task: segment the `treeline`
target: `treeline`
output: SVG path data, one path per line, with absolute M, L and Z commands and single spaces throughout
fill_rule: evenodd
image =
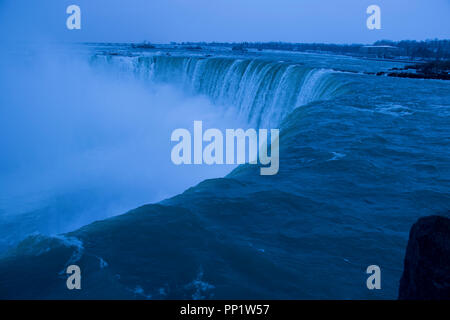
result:
M 404 50 L 406 56 L 413 58 L 422 58 L 440 60 L 446 60 L 450 59 L 450 40 L 435 40 L 418 41 L 410 40 L 405 40 L 396 42 L 388 40 L 384 40 L 375 42 L 374 45 L 386 45 L 395 46 Z
M 313 43 L 296 43 L 274 42 L 253 42 L 231 43 L 211 42 L 213 43 L 199 42 L 184 42 L 180 45 L 189 46 L 205 46 L 230 47 L 236 50 L 245 50 L 249 49 L 266 50 L 280 50 L 305 52 L 309 51 L 322 52 L 328 52 L 337 54 L 352 55 L 362 55 L 361 48 L 367 46 L 363 44 L 335 44 Z M 402 49 L 397 53 L 390 52 L 390 55 L 397 56 L 405 56 L 414 59 L 418 58 L 430 60 L 432 59 L 439 60 L 446 60 L 450 59 L 450 40 L 439 40 L 434 40 L 419 41 L 411 40 L 396 41 L 384 40 L 378 41 L 372 44 L 374 46 L 390 46 Z

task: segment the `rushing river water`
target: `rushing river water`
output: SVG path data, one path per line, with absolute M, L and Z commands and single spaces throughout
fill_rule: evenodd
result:
M 213 50 L 194 52 L 178 49 L 137 50 L 124 46 L 97 46 L 85 51 L 73 63 L 64 56 L 57 63 L 47 57 L 36 61 L 27 59 L 28 67 L 7 83 L 8 67 L 0 76 L 5 95 L 0 98 L 3 132 L 0 145 L 8 156 L 0 161 L 1 186 L 0 227 L 4 257 L 0 262 L 0 297 L 63 298 L 140 298 L 164 299 L 177 298 L 384 299 L 396 299 L 409 229 L 419 216 L 447 213 L 450 208 L 450 84 L 444 81 L 378 77 L 364 72 L 385 71 L 401 63 L 326 55 L 274 52 L 233 53 Z M 280 169 L 276 176 L 261 176 L 255 165 L 227 166 L 175 166 L 170 161 L 170 133 L 174 128 L 191 126 L 194 119 L 216 128 L 280 128 Z M 74 262 L 83 269 L 83 290 L 74 294 L 65 289 L 64 267 Z M 366 286 L 366 267 L 373 264 L 381 266 L 382 290 L 369 291 Z M 124 215 L 117 215 L 146 203 L 157 203 L 140 207 Z M 41 77 L 29 77 L 44 69 Z

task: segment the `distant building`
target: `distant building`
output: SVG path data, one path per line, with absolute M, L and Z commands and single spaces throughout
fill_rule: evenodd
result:
M 380 45 L 376 46 L 372 45 L 367 45 L 369 46 L 364 46 L 360 48 L 360 53 L 365 55 L 369 55 L 378 57 L 399 56 L 403 55 L 405 54 L 404 49 L 398 47 L 387 45 Z

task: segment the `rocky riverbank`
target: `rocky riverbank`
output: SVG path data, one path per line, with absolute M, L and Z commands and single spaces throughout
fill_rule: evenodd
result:
M 430 62 L 412 65 L 408 65 L 403 68 L 393 68 L 386 72 L 380 72 L 376 75 L 386 75 L 392 77 L 412 78 L 419 79 L 431 79 L 446 80 L 450 80 L 450 61 L 437 61 L 433 62 Z

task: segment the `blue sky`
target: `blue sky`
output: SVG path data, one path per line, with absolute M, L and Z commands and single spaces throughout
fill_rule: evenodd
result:
M 0 36 L 5 39 L 24 40 L 46 39 L 52 41 L 102 41 L 125 42 L 148 41 L 158 43 L 173 41 L 253 41 L 319 42 L 340 43 L 370 43 L 382 39 L 411 39 L 420 40 L 432 38 L 450 39 L 450 0 L 271 0 L 39 0 L 0 0 Z M 67 18 L 66 7 L 74 3 L 82 8 L 82 29 L 68 31 L 65 24 Z M 366 9 L 371 3 L 381 7 L 382 30 L 367 30 L 366 25 Z

